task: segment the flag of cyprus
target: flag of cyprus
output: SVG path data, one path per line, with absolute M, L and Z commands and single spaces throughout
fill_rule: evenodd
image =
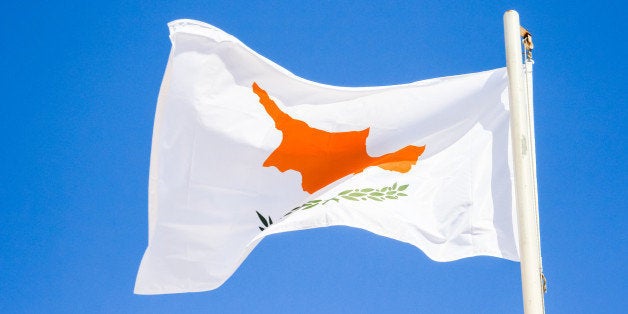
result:
M 435 261 L 449 261 L 481 255 L 518 260 L 509 131 L 509 113 L 506 72 L 504 68 L 477 73 L 426 80 L 402 85 L 353 88 L 324 85 L 300 78 L 256 53 L 232 36 L 208 24 L 190 20 L 177 20 L 169 24 L 172 46 L 156 109 L 149 176 L 148 246 L 138 271 L 135 294 L 156 294 L 203 291 L 217 288 L 230 277 L 255 246 L 268 234 L 336 225 L 355 227 L 414 245 Z

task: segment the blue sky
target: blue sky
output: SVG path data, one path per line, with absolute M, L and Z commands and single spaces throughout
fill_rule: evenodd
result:
M 2 97 L 0 129 L 0 313 L 46 312 L 127 313 L 336 313 L 516 313 L 522 310 L 519 263 L 481 256 L 448 263 L 433 262 L 415 247 L 355 229 L 335 227 L 273 235 L 263 240 L 224 286 L 211 292 L 143 297 L 132 293 L 137 269 L 147 243 L 147 186 L 151 138 L 156 99 L 170 48 L 166 23 L 179 18 L 199 19 L 229 32 L 256 51 L 302 77 L 327 84 L 350 86 L 386 85 L 485 70 L 505 66 L 502 15 L 506 9 L 518 9 L 522 22 L 534 35 L 536 136 L 543 259 L 549 286 L 546 302 L 547 313 L 618 313 L 627 308 L 626 232 L 628 185 L 625 85 L 628 81 L 623 39 L 625 3 L 594 1 L 402 1 L 391 4 L 350 1 L 319 1 L 304 5 L 291 1 L 224 1 L 121 1 L 0 3 L 2 34 L 0 54 Z

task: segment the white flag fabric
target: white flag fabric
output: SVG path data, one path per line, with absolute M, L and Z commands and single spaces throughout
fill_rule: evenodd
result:
M 169 24 L 172 47 L 156 108 L 149 179 L 149 229 L 148 246 L 139 268 L 135 289 L 136 294 L 159 294 L 214 290 L 228 279 L 261 239 L 273 233 L 336 225 L 355 227 L 414 245 L 435 261 L 448 261 L 482 255 L 519 260 L 510 149 L 507 74 L 504 68 L 477 73 L 427 80 L 403 85 L 356 88 L 337 87 L 315 83 L 298 77 L 253 51 L 234 37 L 208 24 L 190 20 L 177 20 Z

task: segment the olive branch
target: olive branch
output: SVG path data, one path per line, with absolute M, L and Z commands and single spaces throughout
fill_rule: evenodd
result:
M 408 188 L 409 184 L 399 185 L 395 182 L 392 186 L 388 186 L 378 189 L 372 188 L 352 189 L 343 191 L 334 197 L 325 200 L 319 199 L 315 200 L 311 200 L 293 209 L 283 216 L 287 216 L 298 210 L 306 210 L 319 205 L 324 205 L 331 201 L 340 202 L 341 200 L 358 201 L 366 201 L 371 200 L 380 202 L 385 200 L 408 196 L 408 195 L 401 192 Z
M 343 191 L 331 198 L 325 200 L 319 199 L 315 200 L 311 200 L 299 206 L 294 208 L 284 215 L 284 217 L 289 215 L 296 211 L 310 209 L 319 205 L 323 206 L 331 201 L 339 202 L 345 200 L 356 202 L 369 200 L 381 202 L 387 200 L 399 199 L 399 197 L 409 196 L 403 192 L 408 188 L 409 184 L 399 185 L 395 183 L 391 186 L 386 186 L 379 189 L 372 188 L 352 189 Z M 263 226 L 259 226 L 260 231 L 263 231 L 274 223 L 269 215 L 267 219 L 266 217 L 257 211 L 256 212 L 258 217 Z

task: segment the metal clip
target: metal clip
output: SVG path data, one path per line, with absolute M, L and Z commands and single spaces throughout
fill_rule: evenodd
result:
M 543 273 L 541 271 L 540 276 L 541 274 L 542 289 L 544 294 L 547 293 L 547 280 Z
M 522 39 L 522 42 L 525 48 L 526 55 L 526 59 L 528 60 L 532 60 L 532 50 L 534 49 L 534 45 L 532 41 L 532 36 L 530 32 L 526 29 L 524 27 L 520 26 L 520 35 Z

